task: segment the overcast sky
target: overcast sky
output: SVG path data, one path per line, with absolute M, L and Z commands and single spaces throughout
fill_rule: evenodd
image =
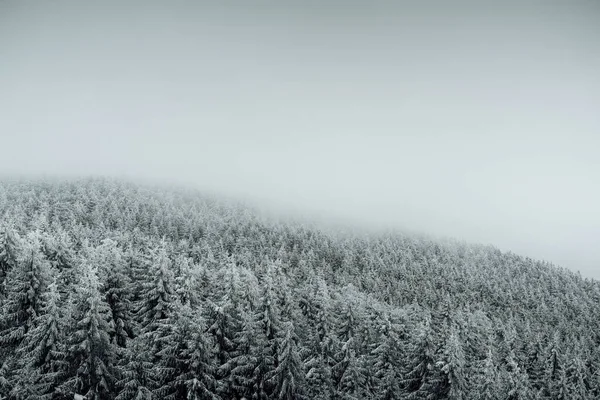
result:
M 0 172 L 123 175 L 169 179 L 256 200 L 283 209 L 293 209 L 375 226 L 395 226 L 486 243 L 578 270 L 585 276 L 600 277 L 600 4 L 596 1 L 420 1 L 410 2 L 306 1 L 212 2 L 194 1 L 121 1 L 1 0 L 0 11 Z

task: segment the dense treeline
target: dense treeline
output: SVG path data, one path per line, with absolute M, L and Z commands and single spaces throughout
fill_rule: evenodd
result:
M 436 241 L 421 237 L 396 234 L 369 235 L 335 234 L 296 223 L 273 222 L 242 207 L 183 191 L 138 186 L 118 181 L 96 179 L 48 182 L 7 180 L 0 184 L 0 399 L 72 399 L 75 393 L 94 399 L 591 399 L 600 397 L 600 283 L 551 265 L 487 247 Z

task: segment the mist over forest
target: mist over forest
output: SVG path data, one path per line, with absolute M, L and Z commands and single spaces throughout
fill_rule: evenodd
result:
M 314 2 L 287 1 L 252 5 L 233 1 L 216 4 L 182 1 L 0 1 L 0 144 L 5 150 L 0 158 L 0 174 L 105 176 L 173 182 L 250 201 L 272 208 L 350 222 L 371 229 L 406 229 L 486 244 L 581 271 L 584 276 L 600 278 L 600 230 L 599 149 L 600 69 L 600 8 L 593 2 L 506 1 L 490 4 L 460 0 L 450 3 L 433 0 L 429 6 L 398 1 L 373 4 L 362 0 Z
M 372 400 L 584 400 L 600 398 L 600 118 L 600 7 L 593 1 L 418 2 L 314 1 L 249 2 L 2 0 L 0 8 L 0 400 Z

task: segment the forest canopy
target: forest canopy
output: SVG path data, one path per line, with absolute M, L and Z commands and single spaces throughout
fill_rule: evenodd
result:
M 339 233 L 295 221 L 273 220 L 245 206 L 190 190 L 146 186 L 112 179 L 34 180 L 3 179 L 0 186 L 0 399 L 72 399 L 76 393 L 91 399 L 495 399 L 600 399 L 600 283 L 556 266 L 485 246 L 398 233 Z

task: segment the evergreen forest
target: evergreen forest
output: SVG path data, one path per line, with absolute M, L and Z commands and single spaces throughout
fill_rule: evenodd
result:
M 193 190 L 99 178 L 73 179 L 2 179 L 0 183 L 0 399 L 63 400 L 80 395 L 87 400 L 229 400 L 344 400 L 379 399 L 583 400 L 600 398 L 600 282 L 554 265 L 482 245 L 396 232 L 367 232 L 325 228 L 313 223 L 269 217 L 246 205 Z

